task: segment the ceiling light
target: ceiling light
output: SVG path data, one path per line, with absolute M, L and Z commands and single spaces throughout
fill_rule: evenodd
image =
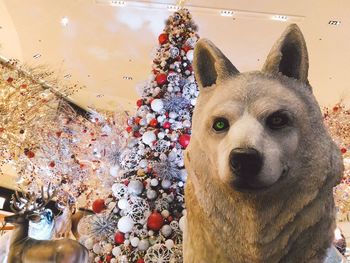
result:
M 330 25 L 335 25 L 336 26 L 341 24 L 341 21 L 337 20 L 331 20 L 327 23 Z
M 232 10 L 222 10 L 220 13 L 221 16 L 232 17 L 234 13 Z
M 5 201 L 6 201 L 6 198 L 2 197 L 0 197 L 0 209 L 3 209 Z
M 176 11 L 180 9 L 180 7 L 175 5 L 168 5 L 167 7 L 169 11 Z
M 109 2 L 111 3 L 110 4 L 114 6 L 125 6 L 126 5 L 125 1 L 113 0 Z
M 288 16 L 282 15 L 273 15 L 271 19 L 273 20 L 280 21 L 284 22 L 288 20 Z
M 34 57 L 32 58 L 37 59 L 41 57 L 41 54 L 38 53 L 32 56 Z
M 69 22 L 68 16 L 67 18 L 66 16 L 62 18 L 61 21 L 62 26 L 67 26 Z

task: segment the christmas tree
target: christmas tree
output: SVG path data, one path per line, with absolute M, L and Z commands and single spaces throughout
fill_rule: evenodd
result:
M 159 46 L 153 60 L 152 75 L 149 82 L 143 87 L 141 99 L 137 100 L 137 109 L 136 114 L 128 119 L 126 129 L 129 135 L 126 146 L 119 158 L 119 166 L 111 167 L 110 173 L 116 178 L 108 198 L 96 200 L 93 204 L 93 211 L 97 214 L 85 218 L 81 223 L 81 242 L 94 253 L 94 262 L 182 262 L 182 231 L 185 211 L 184 202 L 184 184 L 186 177 L 186 172 L 184 168 L 183 151 L 189 143 L 191 131 L 191 118 L 198 91 L 192 68 L 193 52 L 194 47 L 199 38 L 196 33 L 197 29 L 188 10 L 181 9 L 169 17 L 163 33 L 159 35 Z

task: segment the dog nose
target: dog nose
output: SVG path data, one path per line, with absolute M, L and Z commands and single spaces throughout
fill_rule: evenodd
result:
M 260 171 L 262 167 L 262 162 L 263 162 L 261 154 L 256 150 L 252 148 L 236 148 L 231 151 L 229 158 L 230 158 L 230 164 L 233 171 L 236 176 L 241 178 L 244 179 L 252 179 L 259 174 Z

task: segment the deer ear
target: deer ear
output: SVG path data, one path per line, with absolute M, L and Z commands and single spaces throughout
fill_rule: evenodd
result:
M 262 71 L 265 72 L 275 74 L 280 73 L 288 77 L 294 78 L 306 83 L 308 82 L 308 54 L 304 38 L 299 28 L 296 24 L 290 24 L 272 48 L 263 67 Z
M 231 76 L 240 73 L 232 64 L 222 52 L 210 41 L 205 39 L 202 39 L 197 42 L 194 53 L 194 60 L 193 65 L 196 79 L 200 87 L 204 88 L 209 87 L 217 83 L 217 81 L 223 80 Z

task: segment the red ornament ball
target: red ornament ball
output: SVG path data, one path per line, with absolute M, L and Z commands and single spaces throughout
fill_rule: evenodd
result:
M 92 205 L 92 209 L 94 213 L 99 213 L 103 211 L 106 207 L 104 201 L 104 199 L 98 199 L 94 201 Z
M 341 148 L 341 153 L 344 154 L 348 151 L 347 150 L 346 148 Z
M 126 129 L 127 132 L 129 133 L 133 131 L 133 128 L 131 126 L 127 126 Z
M 153 212 L 148 218 L 147 223 L 148 228 L 152 230 L 156 231 L 160 230 L 164 223 L 163 218 L 161 214 L 157 212 Z
M 145 262 L 144 259 L 140 258 L 137 260 L 137 263 L 144 263 Z
M 29 150 L 26 155 L 27 155 L 28 158 L 34 158 L 35 157 L 35 153 L 33 151 Z
M 163 33 L 159 35 L 158 39 L 160 44 L 162 45 L 167 43 L 169 38 L 168 39 L 168 34 L 164 33 Z
M 159 124 L 158 123 L 157 119 L 153 118 L 154 119 L 151 119 L 149 124 L 151 127 L 155 127 Z
M 112 255 L 107 255 L 105 258 L 106 262 L 110 262 L 112 258 Z
M 124 234 L 120 232 L 117 232 L 115 235 L 114 239 L 117 244 L 123 244 L 125 240 Z
M 51 168 L 55 167 L 55 162 L 53 161 L 52 160 L 49 164 L 49 165 Z
M 138 107 L 141 107 L 143 105 L 143 101 L 144 100 L 140 99 L 139 100 L 138 99 L 136 103 Z
M 167 75 L 163 73 L 159 73 L 156 77 L 156 81 L 158 85 L 164 85 L 167 81 Z
M 179 137 L 178 141 L 180 145 L 184 148 L 186 148 L 188 145 L 190 141 L 191 136 L 188 134 L 183 134 Z
M 163 124 L 163 128 L 166 129 L 170 129 L 171 125 L 171 123 L 169 122 L 164 122 Z
M 193 48 L 189 47 L 191 46 L 186 45 L 185 44 L 182 48 L 186 53 Z

